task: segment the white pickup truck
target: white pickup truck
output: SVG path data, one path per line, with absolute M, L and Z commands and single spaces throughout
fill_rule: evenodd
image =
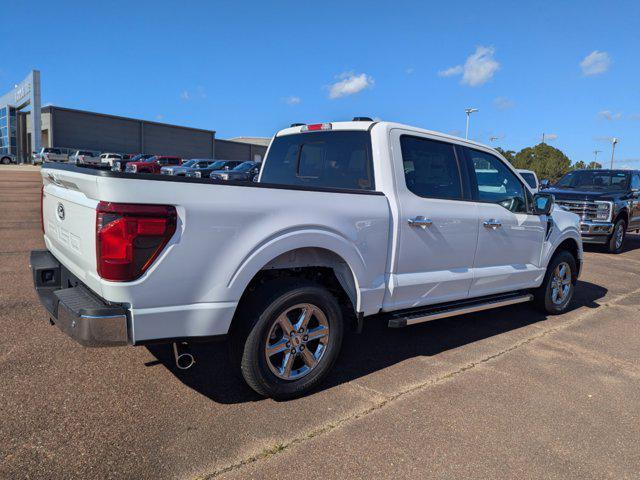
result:
M 173 344 L 177 355 L 179 342 L 228 337 L 231 354 L 248 384 L 262 395 L 283 399 L 301 395 L 316 386 L 331 368 L 340 350 L 344 331 L 350 323 L 358 331 L 369 316 L 385 317 L 389 327 L 397 328 L 441 318 L 534 300 L 547 314 L 558 314 L 568 309 L 582 264 L 582 245 L 577 215 L 553 207 L 552 195 L 532 193 L 518 173 L 494 149 L 443 134 L 389 122 L 355 121 L 292 126 L 275 134 L 257 182 L 238 182 L 106 171 L 68 165 L 46 164 L 41 171 L 44 184 L 42 204 L 45 250 L 32 251 L 31 262 L 35 287 L 53 322 L 74 339 L 87 346 L 137 345 L 162 341 Z

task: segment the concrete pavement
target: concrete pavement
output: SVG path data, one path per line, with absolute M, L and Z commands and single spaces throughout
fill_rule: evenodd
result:
M 167 346 L 88 350 L 74 343 L 49 323 L 32 290 L 27 253 L 42 246 L 39 215 L 39 177 L 37 171 L 0 169 L 0 383 L 0 478 L 363 478 L 497 478 L 636 478 L 640 468 L 640 382 L 640 331 L 637 326 L 640 307 L 640 238 L 633 236 L 625 253 L 615 256 L 589 250 L 573 311 L 559 317 L 545 317 L 526 305 L 433 322 L 403 330 L 388 330 L 381 322 L 369 321 L 362 335 L 348 335 L 334 374 L 319 392 L 298 400 L 280 403 L 259 398 L 230 373 L 223 344 L 195 345 L 198 363 L 191 372 L 176 371 Z

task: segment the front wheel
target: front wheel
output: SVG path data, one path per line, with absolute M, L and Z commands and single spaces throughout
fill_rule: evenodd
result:
M 548 266 L 542 285 L 534 291 L 534 300 L 537 306 L 546 313 L 553 315 L 564 313 L 567 309 L 573 297 L 577 272 L 577 267 L 576 260 L 570 252 L 566 251 L 561 251 L 552 258 Z
M 617 254 L 621 253 L 623 248 L 624 242 L 626 235 L 626 223 L 624 219 L 620 219 L 615 224 L 613 232 L 606 245 L 607 252 L 610 253 Z
M 238 326 L 232 334 L 231 341 L 232 361 L 239 362 L 243 378 L 251 388 L 261 395 L 280 400 L 290 399 L 306 394 L 320 383 L 331 369 L 339 353 L 343 336 L 343 319 L 341 310 L 334 296 L 323 286 L 300 279 L 280 279 L 264 284 L 248 300 L 249 308 L 241 308 L 237 320 Z

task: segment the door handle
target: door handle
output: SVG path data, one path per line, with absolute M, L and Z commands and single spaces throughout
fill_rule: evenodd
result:
M 430 226 L 433 224 L 432 220 L 427 218 L 423 216 L 415 216 L 417 217 L 409 218 L 408 221 L 409 226 L 425 228 Z
M 484 221 L 483 224 L 485 228 L 490 228 L 496 230 L 494 229 L 501 228 L 502 224 L 500 221 L 493 219 L 489 219 L 491 220 Z

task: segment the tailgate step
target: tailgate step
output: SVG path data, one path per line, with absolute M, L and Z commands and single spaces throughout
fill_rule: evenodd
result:
M 417 311 L 415 310 L 401 314 L 396 314 L 389 320 L 388 325 L 391 328 L 400 328 L 416 324 L 448 317 L 476 312 L 515 304 L 528 302 L 533 299 L 533 295 L 529 293 L 521 292 L 512 293 L 476 299 L 437 305 Z

